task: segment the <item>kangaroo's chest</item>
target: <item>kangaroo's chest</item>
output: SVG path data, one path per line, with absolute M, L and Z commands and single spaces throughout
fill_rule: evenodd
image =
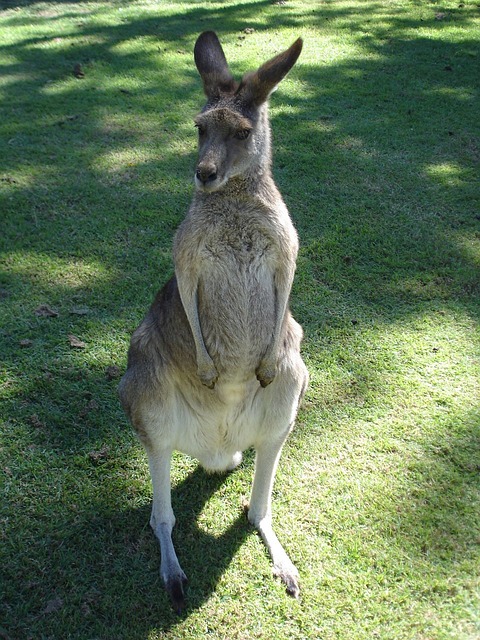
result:
M 276 253 L 276 249 L 274 239 L 268 227 L 241 216 L 234 216 L 219 220 L 217 224 L 213 224 L 200 247 L 200 259 L 206 263 L 208 269 L 208 262 L 213 266 L 226 268 L 230 267 L 234 269 L 239 268 L 273 264 Z
M 226 214 L 214 216 L 205 221 L 203 240 L 199 244 L 199 256 L 202 260 L 226 267 L 230 265 L 234 268 L 267 262 L 275 257 L 276 248 L 274 228 L 256 212 L 250 212 L 246 210 L 234 210 Z
M 277 258 L 275 239 L 265 224 L 257 218 L 243 215 L 222 216 L 208 229 L 199 245 L 198 257 L 199 261 L 198 306 L 203 337 L 208 351 L 218 368 L 239 371 L 254 371 L 272 336 L 275 322 L 275 274 Z
M 202 299 L 210 298 L 210 304 L 214 304 L 217 308 L 224 308 L 229 318 L 237 316 L 239 320 L 254 317 L 256 301 L 262 300 L 263 313 L 268 319 L 269 315 L 268 309 L 274 305 L 274 279 L 277 260 L 277 250 L 275 239 L 267 226 L 255 219 L 239 215 L 220 218 L 216 224 L 210 228 L 199 248 L 200 272 L 199 284 Z

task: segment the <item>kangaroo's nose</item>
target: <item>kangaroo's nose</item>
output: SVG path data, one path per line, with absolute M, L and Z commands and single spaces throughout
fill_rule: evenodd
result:
M 196 178 L 204 184 L 214 181 L 217 177 L 217 171 L 215 165 L 207 165 L 205 166 L 199 166 L 196 171 Z

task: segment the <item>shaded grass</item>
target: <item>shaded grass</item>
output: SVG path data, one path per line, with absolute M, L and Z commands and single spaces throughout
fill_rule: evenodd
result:
M 1 2 L 0 163 L 2 273 L 0 279 L 2 434 L 2 634 L 8 638 L 349 638 L 475 638 L 479 633 L 479 412 L 478 408 L 479 210 L 478 12 L 474 3 L 348 2 L 229 3 Z M 274 511 L 278 532 L 302 576 L 303 599 L 293 602 L 273 579 L 267 554 L 241 513 L 254 469 L 251 453 L 234 475 L 206 476 L 193 460 L 177 455 L 173 470 L 177 549 L 189 579 L 189 608 L 181 619 L 172 614 L 158 577 L 159 551 L 148 526 L 151 491 L 144 456 L 118 406 L 114 380 L 104 374 L 108 366 L 124 367 L 129 337 L 159 287 L 172 272 L 171 240 L 189 202 L 196 141 L 191 119 L 203 101 L 191 54 L 197 34 L 207 28 L 217 29 L 238 76 L 302 35 L 306 43 L 299 63 L 271 101 L 276 177 L 297 226 L 302 244 L 291 305 L 305 330 L 304 354 L 311 374 L 311 386 L 294 433 L 284 451 L 275 488 Z M 59 315 L 39 318 L 34 311 L 46 303 Z M 86 348 L 72 350 L 68 336 L 74 333 Z M 80 80 L 72 72 L 78 63 L 85 74 Z

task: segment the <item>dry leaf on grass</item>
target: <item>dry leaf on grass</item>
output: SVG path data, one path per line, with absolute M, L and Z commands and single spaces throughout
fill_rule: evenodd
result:
M 42 613 L 47 614 L 54 613 L 60 610 L 63 606 L 63 601 L 61 598 L 57 597 L 48 602 L 45 608 Z
M 97 410 L 99 406 L 95 399 L 91 399 L 85 407 L 81 410 L 79 414 L 81 418 L 85 417 L 89 412 Z
M 100 450 L 96 451 L 92 451 L 88 453 L 89 458 L 94 462 L 97 463 L 108 458 L 110 453 L 110 450 L 108 446 L 104 445 Z
M 107 379 L 108 380 L 112 380 L 120 377 L 121 373 L 119 367 L 115 365 L 110 365 L 105 371 L 105 375 Z
M 58 312 L 47 305 L 45 304 L 41 304 L 35 311 L 35 315 L 39 316 L 40 317 L 56 317 L 60 314 Z
M 68 338 L 71 347 L 74 348 L 82 349 L 86 347 L 86 344 L 77 337 L 69 333 Z
M 70 310 L 71 315 L 77 315 L 81 316 L 86 315 L 90 313 L 90 309 L 88 307 L 85 306 L 81 307 L 75 307 Z

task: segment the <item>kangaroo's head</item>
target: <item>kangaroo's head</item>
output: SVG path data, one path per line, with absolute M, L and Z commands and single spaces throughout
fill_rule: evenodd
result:
M 194 51 L 195 63 L 202 79 L 205 93 L 208 99 L 207 104 L 195 120 L 199 135 L 199 158 L 195 174 L 195 183 L 198 189 L 204 192 L 212 192 L 222 188 L 230 178 L 259 172 L 270 164 L 270 145 L 268 120 L 266 104 L 270 95 L 296 62 L 302 49 L 302 39 L 296 40 L 291 47 L 262 65 L 257 71 L 246 74 L 240 82 L 235 81 L 230 71 L 221 45 L 215 33 L 209 31 L 201 34 L 197 40 Z

